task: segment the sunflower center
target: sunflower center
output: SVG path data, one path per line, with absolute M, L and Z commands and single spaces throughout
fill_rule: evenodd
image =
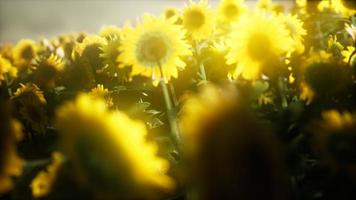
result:
M 148 63 L 151 65 L 155 65 L 159 62 L 163 63 L 161 62 L 167 57 L 168 51 L 168 43 L 164 37 L 161 36 L 163 35 L 157 34 L 145 34 L 138 43 L 138 45 L 136 55 L 138 56 L 138 60 L 139 60 L 144 63 Z
M 185 25 L 187 29 L 192 30 L 200 28 L 205 22 L 205 17 L 203 13 L 197 10 L 195 10 L 188 12 L 186 15 L 186 19 Z
M 227 18 L 234 18 L 239 14 L 239 10 L 236 5 L 232 4 L 228 4 L 230 5 L 226 5 L 224 9 L 224 12 Z
M 32 120 L 33 122 L 40 123 L 43 121 L 43 120 L 40 109 L 38 106 L 31 104 L 30 104 L 26 106 L 27 113 L 31 121 Z
M 251 35 L 247 43 L 247 52 L 250 57 L 255 60 L 266 60 L 266 58 L 267 56 L 268 58 L 271 51 L 272 40 L 271 42 L 270 39 L 263 34 L 259 33 L 256 33 Z
M 30 59 L 34 58 L 35 53 L 32 47 L 30 46 L 26 46 L 22 51 L 21 55 L 23 59 L 24 58 L 26 60 L 32 60 Z

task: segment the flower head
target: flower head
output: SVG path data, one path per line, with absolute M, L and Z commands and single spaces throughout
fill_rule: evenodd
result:
M 190 4 L 183 10 L 182 18 L 184 27 L 193 40 L 200 40 L 208 38 L 211 34 L 214 28 L 214 17 L 212 12 L 208 6 L 207 0 L 201 0 L 198 2 L 194 2 L 190 0 Z
M 158 147 L 154 144 L 146 141 L 147 131 L 145 125 L 141 122 L 132 120 L 125 114 L 119 111 L 113 112 L 108 111 L 104 101 L 82 94 L 75 101 L 67 103 L 58 109 L 57 114 L 57 125 L 61 138 L 61 145 L 69 160 L 74 163 L 75 169 L 78 173 L 82 177 L 89 182 L 96 183 L 96 187 L 100 190 L 109 190 L 117 192 L 119 196 L 124 199 L 129 199 L 147 194 L 150 188 L 167 190 L 171 190 L 174 185 L 172 180 L 165 173 L 168 168 L 168 162 L 156 155 Z M 119 187 L 123 185 L 124 183 L 125 187 Z M 105 188 L 101 187 L 105 184 Z
M 218 14 L 219 18 L 222 22 L 226 22 L 228 23 L 236 21 L 247 9 L 246 5 L 244 4 L 244 0 L 222 0 L 219 5 L 218 10 Z
M 183 62 L 182 57 L 192 54 L 189 49 L 190 47 L 185 39 L 185 32 L 181 26 L 173 24 L 173 20 L 162 18 L 164 17 L 156 18 L 149 15 L 145 15 L 140 23 L 138 23 L 135 29 L 129 28 L 125 29 L 124 38 L 119 48 L 121 52 L 118 57 L 118 61 L 124 64 L 119 66 L 132 66 L 132 75 L 141 75 L 151 77 L 156 82 L 163 78 L 167 81 L 172 77 L 178 77 L 178 68 L 182 70 L 185 66 L 185 63 Z
M 227 64 L 237 64 L 234 74 L 234 79 L 242 75 L 243 78 L 250 80 L 256 80 L 259 76 L 263 68 L 267 67 L 267 63 L 272 64 L 277 62 L 283 54 L 293 51 L 293 41 L 283 23 L 278 18 L 272 17 L 268 17 L 258 14 L 251 15 L 253 16 L 248 15 L 241 18 L 239 22 L 235 26 L 232 33 L 229 36 L 227 44 L 231 45 L 229 51 L 226 56 Z
M 5 80 L 5 76 L 8 75 L 10 77 L 17 77 L 17 73 L 18 71 L 16 67 L 12 65 L 10 61 L 2 57 L 1 53 L 0 56 L 0 84 L 1 86 L 1 81 L 3 81 Z
M 56 55 L 52 54 L 50 56 L 46 57 L 39 58 L 34 66 L 35 66 L 34 75 L 35 80 L 38 85 L 47 88 L 54 88 L 55 86 L 55 82 L 59 77 L 59 75 L 63 72 L 64 66 L 63 60 Z
M 298 19 L 297 15 L 292 15 L 290 14 L 286 15 L 280 14 L 279 16 L 281 17 L 290 35 L 294 41 L 294 47 L 297 53 L 303 53 L 304 51 L 304 42 L 303 37 L 307 35 L 307 33 L 305 29 L 303 27 L 303 22 L 299 19 Z
M 37 44 L 33 41 L 28 39 L 22 39 L 24 40 L 20 40 L 13 49 L 13 57 L 15 65 L 19 68 L 20 71 L 24 71 L 29 69 L 31 65 L 32 62 L 36 57 L 38 53 L 38 48 Z

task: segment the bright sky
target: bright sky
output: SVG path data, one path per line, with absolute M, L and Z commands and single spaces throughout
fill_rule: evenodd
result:
M 50 37 L 66 33 L 82 31 L 91 32 L 96 32 L 104 25 L 111 25 L 109 24 L 119 25 L 123 24 L 125 20 L 135 20 L 136 16 L 140 16 L 145 12 L 149 12 L 155 14 L 159 14 L 168 7 L 175 7 L 182 8 L 187 0 L 0 0 L 0 43 L 5 42 L 15 42 L 22 38 L 38 39 L 43 36 Z M 218 4 L 219 0 L 209 0 L 210 4 L 214 7 Z M 255 4 L 255 0 L 246 0 L 251 7 Z M 283 3 L 287 4 L 292 0 L 284 0 Z

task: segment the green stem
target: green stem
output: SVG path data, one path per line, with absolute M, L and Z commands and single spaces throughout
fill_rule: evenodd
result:
M 195 49 L 194 47 L 196 55 L 197 63 L 199 65 L 199 69 L 201 77 L 203 81 L 207 81 L 207 79 L 205 67 L 202 61 L 201 60 L 200 55 L 200 51 L 198 46 L 198 42 L 196 42 L 194 43 Z
M 164 80 L 163 71 L 161 66 L 159 62 L 158 64 L 161 75 L 161 79 L 160 83 L 161 87 L 163 93 L 167 111 L 168 119 L 170 126 L 171 134 L 172 134 L 175 141 L 178 144 L 180 140 L 179 132 L 177 124 L 177 119 L 175 111 L 172 104 L 172 100 L 171 100 L 167 85 Z
M 281 100 L 281 104 L 282 108 L 286 108 L 288 107 L 288 103 L 286 98 L 284 94 L 283 95 L 284 88 L 284 84 L 282 79 L 280 78 L 278 78 L 278 92 L 280 96 Z
M 7 74 L 5 74 L 4 77 L 5 77 L 6 85 L 8 92 L 9 97 L 13 96 L 12 95 L 12 90 L 10 86 L 9 85 L 9 79 Z

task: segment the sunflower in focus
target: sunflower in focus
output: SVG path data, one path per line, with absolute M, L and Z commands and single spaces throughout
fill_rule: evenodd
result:
M 158 18 L 148 15 L 144 15 L 141 22 L 137 24 L 136 28 L 127 28 L 125 31 L 123 40 L 119 49 L 121 53 L 118 57 L 118 61 L 123 63 L 120 67 L 128 66 L 132 66 L 132 75 L 142 75 L 147 77 L 151 77 L 156 85 L 163 78 L 164 81 L 168 81 L 172 77 L 178 77 L 178 69 L 183 69 L 187 65 L 183 62 L 182 57 L 191 55 L 190 47 L 185 38 L 185 31 L 178 25 L 173 24 L 173 20 L 163 18 L 163 17 Z
M 113 106 L 113 100 L 110 95 L 111 93 L 107 88 L 103 88 L 105 87 L 101 84 L 98 84 L 97 87 L 93 88 L 89 93 L 93 98 L 100 98 L 105 100 L 107 106 L 109 107 Z
M 38 85 L 43 87 L 46 88 L 54 88 L 55 86 L 55 82 L 59 77 L 62 73 L 64 69 L 64 64 L 61 58 L 54 54 L 51 54 L 50 56 L 39 58 L 34 66 L 35 66 L 34 73 L 35 80 Z
M 190 0 L 190 4 L 183 10 L 182 18 L 184 27 L 187 31 L 188 35 L 190 36 L 192 40 L 197 40 L 197 41 L 208 38 L 211 34 L 213 32 L 214 26 L 214 16 L 212 12 L 208 6 L 208 4 L 207 0 L 201 0 L 198 2 L 194 2 Z
M 19 71 L 25 71 L 30 69 L 32 61 L 35 59 L 38 53 L 38 48 L 37 44 L 33 41 L 28 39 L 22 39 L 24 40 L 20 40 L 13 49 L 13 54 L 14 64 L 18 67 Z
M 233 78 L 235 79 L 242 75 L 242 77 L 248 80 L 256 80 L 267 65 L 275 65 L 283 55 L 294 50 L 294 43 L 283 23 L 277 17 L 268 17 L 258 14 L 251 15 L 247 15 L 241 18 L 239 22 L 234 26 L 232 32 L 229 36 L 226 44 L 230 45 L 230 49 L 226 56 L 226 60 L 227 64 L 238 64 L 233 73 Z
M 169 166 L 167 161 L 161 158 L 156 156 L 157 150 L 157 145 L 146 141 L 147 131 L 145 125 L 141 122 L 132 120 L 125 114 L 119 111 L 113 112 L 108 112 L 105 102 L 99 99 L 94 99 L 88 95 L 82 94 L 73 102 L 69 102 L 57 110 L 57 125 L 61 138 L 61 142 L 64 152 L 68 157 L 69 161 L 73 162 L 78 175 L 87 181 L 96 184 L 95 188 L 117 193 L 118 197 L 125 199 L 134 199 L 139 196 L 144 195 L 151 195 L 149 189 L 169 190 L 173 189 L 174 184 L 172 179 L 165 174 Z
M 222 0 L 219 5 L 218 8 L 218 13 L 219 19 L 223 22 L 231 23 L 232 22 L 236 21 L 243 13 L 247 11 L 247 8 L 245 4 L 244 5 L 244 0 Z
M 42 91 L 38 87 L 38 86 L 32 83 L 27 83 L 25 84 L 20 84 L 20 88 L 17 89 L 12 99 L 17 107 L 18 105 L 19 114 L 24 121 L 34 130 L 40 133 L 44 133 L 47 123 L 47 119 L 45 111 L 46 99 L 45 99 Z
M 304 38 L 307 34 L 307 32 L 303 27 L 303 22 L 299 19 L 298 19 L 297 15 L 293 15 L 289 14 L 286 15 L 282 14 L 278 16 L 280 16 L 286 27 L 289 32 L 290 35 L 294 41 L 294 44 L 296 52 L 300 54 L 304 52 L 305 46 L 304 48 L 304 43 L 303 36 Z
M 57 174 L 60 168 L 64 161 L 64 155 L 63 155 L 59 152 L 56 152 L 52 153 L 52 163 L 44 170 L 39 172 L 32 181 L 30 186 L 32 191 L 32 195 L 36 198 L 43 197 L 49 194 L 52 188 L 57 177 Z
M 13 78 L 17 77 L 17 68 L 12 65 L 10 61 L 6 59 L 0 54 L 0 84 L 1 86 L 1 81 L 3 81 L 5 80 L 5 76 L 8 75 L 8 76 Z

